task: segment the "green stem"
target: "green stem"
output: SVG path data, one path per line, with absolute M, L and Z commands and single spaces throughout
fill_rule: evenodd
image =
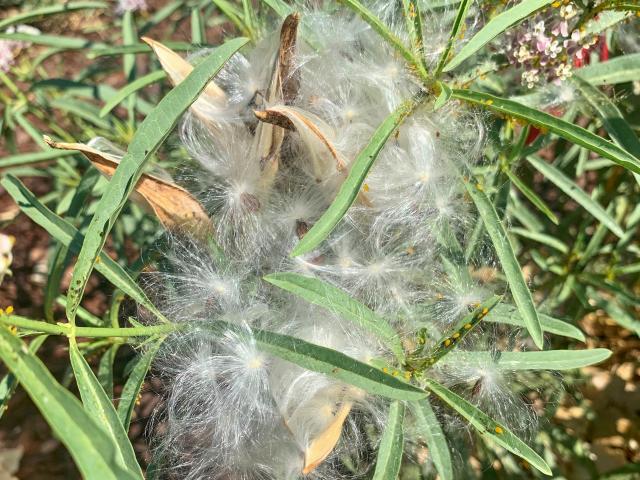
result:
M 82 327 L 75 327 L 70 324 L 59 323 L 55 324 L 32 320 L 23 317 L 11 315 L 2 315 L 0 318 L 0 324 L 8 326 L 12 326 L 27 329 L 39 333 L 44 333 L 56 335 L 100 338 L 101 337 L 136 337 L 149 336 L 161 334 L 166 334 L 181 330 L 188 326 L 184 324 L 165 324 L 140 327 L 122 328 Z
M 24 95 L 16 85 L 4 72 L 0 71 L 0 79 L 7 87 L 16 97 L 17 99 L 22 101 L 26 103 L 26 98 Z

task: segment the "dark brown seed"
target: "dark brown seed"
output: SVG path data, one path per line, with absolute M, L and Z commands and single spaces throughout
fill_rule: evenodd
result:
M 308 232 L 310 228 L 309 224 L 301 220 L 297 220 L 296 223 L 296 233 L 299 239 L 302 239 L 306 234 Z
M 249 212 L 257 212 L 260 208 L 261 205 L 259 199 L 254 195 L 244 192 L 240 196 L 242 206 Z

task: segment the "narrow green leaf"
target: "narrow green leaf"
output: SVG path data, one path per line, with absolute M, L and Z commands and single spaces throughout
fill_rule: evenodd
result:
M 38 21 L 47 16 L 62 13 L 68 13 L 74 11 L 89 9 L 94 10 L 107 8 L 108 4 L 101 2 L 91 2 L 93 1 L 81 2 L 70 2 L 59 5 L 53 5 L 35 9 L 27 8 L 27 10 L 11 16 L 0 21 L 0 30 L 4 30 L 11 25 L 23 24 L 29 22 Z
M 407 61 L 410 66 L 414 68 L 416 72 L 420 73 L 421 77 L 425 79 L 429 77 L 421 61 L 414 55 L 412 51 L 405 46 L 401 39 L 396 36 L 375 14 L 368 9 L 358 0 L 338 0 L 347 6 L 359 15 L 366 22 L 388 43 Z
M 56 215 L 39 202 L 37 198 L 16 178 L 11 175 L 6 175 L 0 182 L 25 214 L 44 229 L 51 235 L 74 253 L 79 252 L 83 236 L 71 225 Z M 169 322 L 151 302 L 142 290 L 126 271 L 116 262 L 103 252 L 100 252 L 95 268 L 102 274 L 114 285 L 122 290 L 134 300 L 146 308 L 164 322 Z
M 15 392 L 18 385 L 18 381 L 12 373 L 9 373 L 4 376 L 0 382 L 0 419 L 7 410 L 9 402 Z M 47 335 L 39 335 L 31 340 L 28 347 L 31 354 L 35 354 L 48 337 Z
M 499 424 L 483 412 L 460 396 L 430 378 L 425 380 L 428 389 L 432 392 L 469 422 L 480 434 L 491 439 L 497 444 L 526 461 L 541 472 L 547 475 L 552 475 L 551 470 L 547 464 L 539 455 L 505 427 Z
M 585 337 L 582 331 L 573 325 L 545 314 L 538 313 L 542 327 L 545 332 L 563 336 L 585 342 Z M 499 304 L 493 309 L 485 319 L 485 321 L 505 324 L 522 327 L 525 327 L 524 321 L 521 316 L 518 310 L 510 305 L 504 304 Z
M 451 88 L 443 82 L 437 81 L 437 84 L 440 90 L 440 92 L 433 106 L 433 110 L 436 111 L 446 104 L 447 101 L 451 98 L 452 92 Z
M 121 344 L 119 343 L 115 343 L 108 348 L 101 357 L 98 367 L 97 378 L 109 399 L 113 399 L 114 395 L 114 381 L 113 368 L 116 356 Z
M 92 47 L 106 47 L 106 45 L 102 43 L 93 43 L 95 42 L 83 38 L 79 38 L 42 34 L 12 33 L 0 33 L 0 39 L 12 40 L 16 41 L 27 42 L 36 45 L 42 45 L 54 47 L 62 49 L 84 49 Z
M 63 151 L 51 149 L 43 151 L 7 156 L 1 159 L 0 160 L 0 169 L 40 162 L 58 159 L 58 158 L 70 156 L 76 154 L 76 152 L 70 151 Z
M 386 341 L 385 343 L 394 353 L 401 363 L 404 358 L 404 352 L 397 332 L 391 327 L 387 321 L 356 300 L 340 289 L 319 279 L 305 276 L 294 273 L 274 273 L 264 277 L 264 280 L 278 287 L 295 294 L 314 304 L 335 312 L 353 321 L 361 327 L 373 333 Z
M 422 23 L 422 15 L 417 0 L 402 0 L 405 20 L 414 51 L 416 52 L 417 58 L 421 64 L 425 72 L 427 71 L 426 62 L 424 54 L 423 28 Z
M 475 53 L 496 37 L 512 26 L 520 22 L 527 17 L 550 4 L 554 0 L 523 0 L 523 1 L 493 18 L 467 42 L 457 55 L 447 63 L 443 70 L 447 72 L 452 70 L 458 66 L 465 60 Z
M 526 229 L 514 227 L 509 228 L 509 233 L 533 240 L 540 243 L 548 246 L 556 250 L 561 253 L 566 254 L 569 252 L 569 247 L 564 243 L 556 237 L 538 232 L 526 230 Z
M 510 241 L 493 205 L 482 189 L 480 184 L 466 180 L 464 184 L 478 211 L 485 227 L 490 237 L 503 269 L 514 300 L 525 323 L 526 327 L 534 342 L 538 348 L 543 349 L 543 333 L 531 294 L 527 286 L 521 269 L 517 260 Z
M 628 18 L 628 12 L 602 11 L 594 18 L 589 21 L 583 33 L 582 33 L 585 37 L 589 35 L 594 36 L 614 26 Z
M 321 373 L 362 389 L 370 393 L 397 400 L 418 400 L 426 396 L 426 392 L 402 380 L 392 372 L 388 374 L 377 368 L 350 357 L 340 352 L 293 337 L 263 330 L 253 329 L 253 335 L 259 348 L 265 351 L 304 368 Z M 201 328 L 211 328 L 214 332 L 218 332 L 222 329 L 230 329 L 241 334 L 246 334 L 246 331 L 234 324 L 219 321 L 214 325 Z
M 509 167 L 502 170 L 508 176 L 512 183 L 528 200 L 550 220 L 555 224 L 558 225 L 559 221 L 557 217 L 540 197 L 532 190 L 518 177 L 515 174 Z
M 588 65 L 580 69 L 579 74 L 581 78 L 593 85 L 617 84 L 635 81 L 640 77 L 640 53 L 632 53 L 634 54 L 623 55 L 613 58 L 605 62 L 601 62 Z
M 47 149 L 48 147 L 41 134 L 41 132 L 22 114 L 26 112 L 24 110 L 14 112 L 14 119 L 25 131 L 33 140 L 33 141 L 43 149 Z
M 98 204 L 97 210 L 88 229 L 74 269 L 68 296 L 67 318 L 73 323 L 76 310 L 81 300 L 88 279 L 116 217 L 124 206 L 142 173 L 146 162 L 173 129 L 182 114 L 198 97 L 200 93 L 233 54 L 248 41 L 244 38 L 239 38 L 227 42 L 216 49 L 200 62 L 188 76 L 165 96 L 154 110 L 147 116 L 138 129 L 125 155 L 113 175 L 103 196 Z
M 70 360 L 85 410 L 100 426 L 112 441 L 118 457 L 118 462 L 122 468 L 129 472 L 129 478 L 143 478 L 141 469 L 137 462 L 133 448 L 110 400 L 86 361 L 78 349 L 75 338 L 71 337 L 69 343 Z
M 404 404 L 398 401 L 393 401 L 389 408 L 387 423 L 379 445 L 378 452 L 373 480 L 397 480 L 399 474 L 402 461 L 404 441 L 403 427 L 405 410 Z
M 102 45 L 92 48 L 86 52 L 87 58 L 92 59 L 104 56 L 119 56 L 127 54 L 148 54 L 153 52 L 153 50 L 149 45 L 139 42 L 141 43 L 133 43 L 129 45 L 125 45 L 113 47 L 109 47 Z M 214 48 L 214 45 L 197 45 L 187 42 L 175 42 L 167 41 L 162 44 L 177 52 L 180 51 L 192 51 L 196 49 L 207 47 Z
M 61 281 L 67 266 L 70 264 L 73 256 L 65 246 L 60 243 L 56 243 L 54 251 L 51 258 L 47 283 L 44 293 L 43 308 L 45 314 L 45 318 L 52 323 L 54 322 L 54 312 L 53 314 L 54 303 L 60 292 Z M 68 222 L 72 223 L 77 221 L 84 210 L 90 203 L 89 198 L 96 184 L 101 177 L 100 172 L 94 168 L 90 168 L 82 177 L 74 192 L 66 213 Z
M 397 110 L 387 117 L 374 133 L 368 144 L 358 155 L 350 169 L 349 174 L 343 183 L 336 197 L 330 206 L 316 223 L 306 234 L 293 250 L 290 256 L 294 257 L 309 252 L 318 246 L 330 233 L 337 225 L 359 194 L 362 184 L 375 160 L 391 135 L 400 124 L 424 98 L 424 94 L 420 93 L 412 100 L 403 102 Z
M 120 399 L 118 404 L 117 413 L 121 423 L 126 431 L 128 431 L 133 413 L 140 390 L 154 358 L 163 342 L 166 337 L 162 337 L 150 345 L 147 351 L 138 358 L 123 388 Z
M 206 44 L 206 38 L 204 20 L 200 11 L 199 8 L 194 7 L 191 11 L 191 37 L 192 43 L 197 44 Z
M 103 84 L 93 85 L 85 83 L 63 79 L 54 79 L 47 79 L 35 82 L 31 86 L 31 90 L 50 89 L 60 90 L 71 95 L 98 100 L 105 102 L 110 100 L 117 91 L 108 85 Z M 152 104 L 144 100 L 139 98 L 136 105 L 136 109 L 141 113 L 145 115 L 149 114 L 153 108 Z M 147 46 L 150 52 L 152 50 Z
M 618 237 L 622 237 L 625 233 L 622 229 L 610 215 L 605 210 L 605 209 L 596 202 L 567 176 L 553 166 L 534 156 L 528 156 L 527 161 L 550 181 L 589 212 L 594 217 L 599 221 Z
M 429 449 L 430 456 L 440 477 L 441 480 L 454 480 L 454 475 L 451 454 L 447 441 L 441 426 L 433 410 L 428 398 L 426 398 L 418 402 L 413 402 L 412 409 L 418 429 L 418 435 L 423 436 Z
M 134 472 L 124 470 L 118 463 L 118 454 L 115 445 L 104 431 L 84 409 L 78 399 L 60 385 L 44 365 L 27 347 L 24 343 L 4 328 L 0 328 L 0 357 L 20 383 L 59 439 L 68 449 L 85 480 L 110 480 L 137 479 L 142 478 Z
M 130 328 L 94 327 L 73 327 L 68 323 L 64 323 L 60 322 L 55 324 L 30 319 L 15 315 L 0 316 L 0 324 L 12 327 L 14 326 L 29 332 L 38 333 L 42 333 L 68 336 L 74 333 L 78 337 L 100 338 L 115 337 L 127 338 L 142 337 L 147 337 L 166 334 L 178 331 L 186 330 L 189 326 L 185 324 L 168 324 L 166 323 L 148 326 L 138 326 Z
M 610 100 L 608 96 L 586 81 L 582 79 L 578 74 L 572 77 L 572 82 L 577 85 L 582 95 L 602 118 L 605 129 L 614 142 L 638 158 L 640 158 L 640 140 L 621 112 L 615 104 Z
M 100 117 L 98 106 L 82 101 L 65 97 L 51 101 L 50 104 L 52 107 L 87 121 L 96 127 L 105 130 L 109 130 L 112 128 L 109 120 Z
M 471 0 L 462 0 L 459 5 L 455 19 L 448 39 L 447 44 L 440 57 L 437 66 L 434 77 L 438 78 L 443 70 L 445 64 L 449 59 L 452 48 L 460 32 L 461 28 L 464 24 L 470 4 L 472 3 Z
M 248 28 L 251 33 L 251 37 L 254 38 L 255 36 L 255 29 L 257 21 L 255 11 L 253 4 L 253 0 L 242 0 L 243 12 L 243 17 L 244 21 Z
M 133 10 L 126 10 L 123 15 L 121 28 L 122 34 L 122 41 L 123 45 L 132 45 L 136 43 L 138 38 L 136 22 L 135 21 L 136 17 Z M 129 83 L 134 82 L 137 76 L 136 65 L 136 59 L 134 54 L 124 54 L 122 58 L 123 71 L 125 80 Z M 135 93 L 127 98 L 128 124 L 130 129 L 133 129 L 135 122 L 135 105 L 137 100 L 137 96 Z M 97 114 L 102 118 L 101 111 Z
M 612 352 L 604 348 L 586 350 L 556 350 L 521 352 L 501 352 L 497 354 L 487 351 L 460 351 L 454 356 L 450 356 L 443 360 L 444 365 L 457 369 L 461 365 L 467 366 L 492 364 L 499 370 L 568 370 L 580 368 L 602 362 L 611 356 Z
M 262 2 L 266 4 L 271 8 L 282 18 L 286 18 L 289 14 L 293 13 L 293 9 L 287 4 L 282 0 L 262 0 Z
M 78 309 L 78 316 L 82 321 L 91 326 L 100 327 L 105 326 L 105 321 L 92 314 L 84 308 L 80 307 Z M 59 295 L 55 300 L 58 304 L 64 308 L 66 308 L 67 300 L 64 295 Z M 53 320 L 49 322 L 54 323 Z
M 454 349 L 475 326 L 490 313 L 493 308 L 500 302 L 501 296 L 493 295 L 479 305 L 462 319 L 454 332 L 448 334 L 438 340 L 433 349 L 426 358 L 420 358 L 415 364 L 410 362 L 410 365 L 416 365 L 416 370 L 421 370 L 432 366 Z
M 587 290 L 589 298 L 595 302 L 595 306 L 604 310 L 609 317 L 620 326 L 634 333 L 640 337 L 640 322 L 635 315 L 633 315 L 626 310 L 614 299 L 608 299 L 604 297 L 598 292 L 591 288 Z
M 157 25 L 169 17 L 177 10 L 181 8 L 184 4 L 183 0 L 178 0 L 166 3 L 161 7 L 156 10 L 140 29 L 139 35 L 143 36 L 153 27 Z
M 211 0 L 214 4 L 238 29 L 242 34 L 248 37 L 252 37 L 252 34 L 242 17 L 243 17 L 242 12 L 234 5 L 226 0 Z
M 636 173 L 640 173 L 640 161 L 627 151 L 579 126 L 570 123 L 546 113 L 509 100 L 484 93 L 467 90 L 454 89 L 452 96 L 456 98 L 480 105 L 488 109 L 498 112 L 529 122 L 537 127 L 553 132 L 563 138 L 588 149 Z
M 147 86 L 157 82 L 166 78 L 166 73 L 161 70 L 151 73 L 139 78 L 123 87 L 123 88 L 117 91 L 102 108 L 99 113 L 100 117 L 104 117 L 106 115 L 130 95 L 138 91 Z

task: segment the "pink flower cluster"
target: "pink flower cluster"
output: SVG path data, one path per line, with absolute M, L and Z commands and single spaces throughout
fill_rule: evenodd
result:
M 0 40 L 0 72 L 8 72 L 12 65 L 15 60 L 14 51 L 17 46 L 15 41 L 9 40 Z
M 15 63 L 17 57 L 21 50 L 31 46 L 30 42 L 7 39 L 0 39 L 0 72 L 7 73 Z M 38 35 L 42 32 L 36 28 L 28 25 L 19 25 L 10 27 L 4 32 L 9 34 L 18 33 L 22 33 L 32 35 Z
M 146 0 L 119 0 L 116 10 L 118 14 L 122 14 L 127 11 L 133 11 L 131 12 L 140 11 L 146 11 L 148 8 Z
M 17 41 L 0 39 L 0 72 L 8 72 L 15 62 L 16 53 L 23 45 L 23 43 Z
M 573 21 L 578 12 L 574 4 L 570 2 L 560 5 L 557 1 L 552 8 L 548 9 L 522 24 L 507 35 L 507 44 L 505 52 L 510 61 L 523 69 L 521 77 L 522 84 L 530 88 L 544 82 L 560 82 L 571 76 L 574 63 L 581 64 L 589 50 L 597 41 L 597 37 L 585 37 L 581 31 L 572 27 Z

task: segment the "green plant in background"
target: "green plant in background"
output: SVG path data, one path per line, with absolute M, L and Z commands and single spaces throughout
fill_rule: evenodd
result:
M 190 478 L 429 478 L 464 478 L 474 474 L 454 460 L 470 450 L 463 434 L 466 424 L 478 437 L 474 455 L 488 464 L 497 454 L 507 475 L 551 475 L 556 463 L 551 450 L 540 456 L 535 412 L 527 402 L 553 397 L 558 381 L 549 371 L 574 369 L 607 359 L 609 350 L 550 349 L 585 337 L 576 326 L 550 315 L 561 311 L 572 317 L 599 307 L 627 328 L 639 332 L 634 316 L 639 211 L 632 200 L 638 189 L 640 144 L 624 114 L 598 86 L 635 81 L 640 62 L 635 53 L 607 59 L 619 41 L 614 28 L 638 9 L 622 2 L 579 3 L 527 0 L 512 6 L 489 3 L 412 1 L 362 3 L 350 0 L 315 8 L 271 0 L 260 3 L 214 0 L 213 5 L 172 2 L 142 21 L 143 3 L 120 2 L 121 46 L 18 29 L 1 35 L 11 53 L 29 42 L 50 47 L 29 66 L 16 65 L 0 76 L 5 107 L 2 129 L 9 150 L 16 150 L 15 131 L 25 130 L 43 151 L 4 157 L 2 185 L 26 215 L 49 232 L 55 241 L 41 322 L 6 311 L 0 318 L 0 356 L 12 374 L 3 380 L 3 406 L 20 382 L 87 478 L 142 478 L 127 433 L 138 392 L 153 361 L 167 388 L 165 407 L 155 418 L 163 432 L 153 436 L 155 456 L 146 476 Z M 35 353 L 48 334 L 66 336 L 81 402 L 52 376 Z M 41 65 L 48 57 L 70 49 L 95 59 L 121 57 L 123 62 L 88 69 L 72 80 L 47 78 Z M 94 268 L 117 288 L 105 319 L 94 317 L 79 305 Z M 172 14 L 189 16 L 192 44 L 136 40 Z M 126 342 L 141 350 L 115 407 L 110 372 L 118 348 Z M 186 61 L 177 52 L 206 44 L 206 27 L 227 18 L 243 36 L 195 53 Z M 102 3 L 74 2 L 1 19 L 5 29 L 45 16 L 106 7 Z M 581 208 L 554 212 L 529 180 L 535 170 Z M 51 195 L 37 199 L 18 178 L 43 173 L 30 165 L 55 160 L 44 173 L 55 181 Z M 137 56 L 154 51 L 163 69 L 138 77 Z M 121 67 L 127 84 L 117 91 L 101 83 L 101 76 Z M 169 78 L 174 87 L 156 101 L 143 94 L 142 89 Z M 153 218 L 127 199 L 137 194 L 172 234 L 164 238 Z M 140 305 L 140 318 L 119 318 L 124 295 Z M 86 353 L 106 348 L 97 377 L 85 359 Z M 574 180 L 588 170 L 598 175 L 591 195 Z M 77 255 L 67 296 L 59 295 L 61 276 Z M 180 147 L 159 150 L 180 120 Z M 149 266 L 142 260 L 160 244 L 169 253 Z M 140 270 L 156 267 L 143 289 L 135 280 Z M 139 250 L 140 260 L 127 265 L 127 240 Z M 166 175 L 177 166 L 191 194 Z M 65 306 L 67 321 L 55 323 L 54 302 Z M 520 264 L 535 265 L 535 274 L 528 281 Z M 46 140 L 28 118 L 45 123 Z M 272 33 L 273 17 L 282 18 L 279 35 Z M 117 261 L 103 250 L 111 237 Z M 580 127 L 576 121 L 584 111 L 589 122 Z M 17 85 L 29 82 L 28 95 Z M 89 144 L 67 143 L 80 137 Z

